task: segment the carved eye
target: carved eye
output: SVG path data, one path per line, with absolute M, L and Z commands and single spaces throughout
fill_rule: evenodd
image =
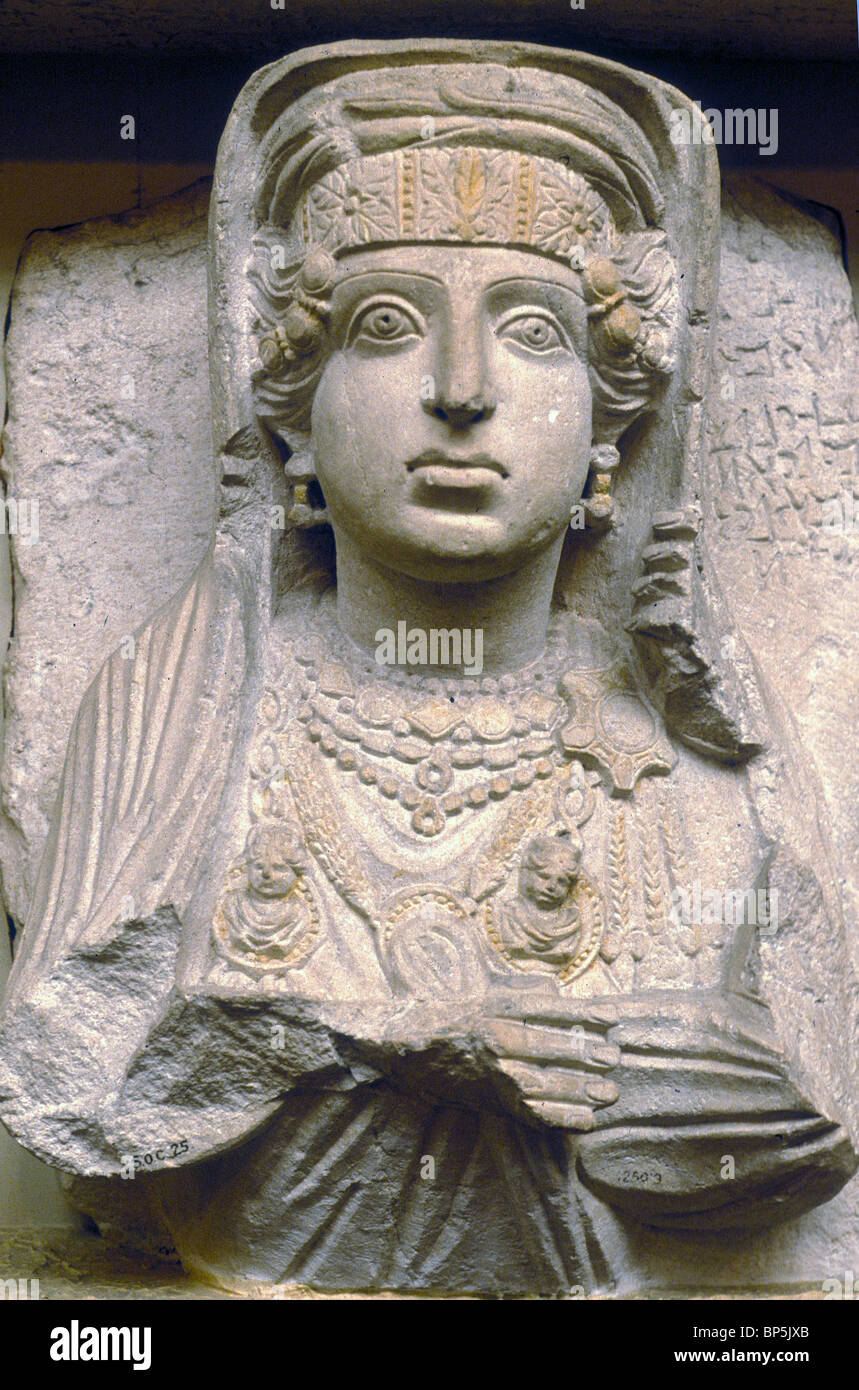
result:
M 348 336 L 350 343 L 360 342 L 374 345 L 401 344 L 421 336 L 421 328 L 415 315 L 403 305 L 393 301 L 375 302 L 359 312 L 350 325 Z
M 506 320 L 497 331 L 498 335 L 502 340 L 509 341 L 534 353 L 546 353 L 559 348 L 567 348 L 569 345 L 560 327 L 553 318 L 535 313 L 525 313 Z

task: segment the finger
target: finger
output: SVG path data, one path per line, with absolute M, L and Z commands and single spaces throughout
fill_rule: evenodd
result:
M 646 573 L 673 571 L 689 568 L 690 560 L 689 554 L 671 542 L 660 542 L 645 547 L 642 553 L 643 566 Z
M 554 1029 L 519 1023 L 513 1020 L 493 1020 L 487 1032 L 487 1040 L 498 1056 L 544 1063 L 557 1063 L 599 1070 L 616 1066 L 621 1060 L 620 1049 L 599 1037 L 589 1038 L 583 1034 L 573 1034 Z
M 506 1059 L 500 1063 L 500 1068 L 514 1083 L 526 1098 L 602 1107 L 617 1100 L 619 1093 L 617 1085 L 611 1080 L 568 1068 L 547 1068 L 535 1067 L 516 1059 Z
M 678 595 L 684 597 L 689 594 L 689 586 L 687 578 L 681 571 L 672 575 L 664 574 L 655 574 L 636 581 L 632 586 L 633 597 L 636 604 L 642 604 L 663 598 L 667 595 Z
M 579 1132 L 589 1132 L 595 1128 L 595 1119 L 592 1111 L 587 1106 L 577 1106 L 548 1101 L 528 1101 L 525 1107 L 528 1112 L 547 1125 Z
M 652 533 L 655 538 L 662 539 L 680 539 L 690 541 L 694 540 L 698 534 L 700 517 L 686 509 L 678 511 L 667 511 L 656 513 L 652 518 Z
M 612 1026 L 618 1022 L 619 1016 L 616 1006 L 609 1002 L 571 1000 L 558 1004 L 548 1002 L 523 1009 L 521 1002 L 507 1008 L 503 1007 L 493 1016 L 504 1019 L 514 1019 L 522 1023 L 540 1023 L 569 1028 L 591 1025 L 600 1028 Z

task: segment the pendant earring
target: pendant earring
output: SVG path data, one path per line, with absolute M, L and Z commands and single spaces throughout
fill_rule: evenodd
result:
M 323 494 L 317 480 L 313 478 L 306 482 L 295 483 L 292 488 L 292 500 L 288 515 L 289 521 L 298 529 L 311 529 L 331 524 L 329 515 Z
M 291 502 L 288 514 L 289 521 L 298 529 L 311 529 L 329 524 L 329 518 L 324 498 L 315 475 L 311 447 L 307 444 L 295 448 L 284 466 L 284 472 L 291 494 Z
M 614 500 L 611 494 L 613 475 L 619 463 L 619 452 L 613 444 L 599 444 L 592 447 L 589 462 L 589 473 L 590 489 L 588 495 L 582 498 L 581 505 L 583 509 L 585 527 L 599 533 L 608 530 L 613 524 Z

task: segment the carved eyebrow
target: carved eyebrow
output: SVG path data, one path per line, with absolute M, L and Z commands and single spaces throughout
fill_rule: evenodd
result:
M 544 278 L 533 275 L 507 273 L 487 282 L 484 289 L 493 290 L 506 286 L 533 286 L 549 290 L 556 289 L 577 296 L 583 296 L 583 291 L 580 277 L 567 283 L 551 276 Z M 405 269 L 401 267 L 380 267 L 376 269 L 342 273 L 337 279 L 337 288 L 344 287 L 351 282 L 385 276 L 407 279 L 417 279 L 443 287 L 446 283 L 443 277 L 424 270 L 412 269 Z
M 442 277 L 423 271 L 389 267 L 380 267 L 373 270 L 365 270 L 344 274 L 338 277 L 335 288 L 345 287 L 352 282 L 375 279 L 381 276 L 403 279 L 418 279 L 443 288 L 445 282 Z
M 580 278 L 568 283 L 555 278 L 538 278 L 534 276 L 509 274 L 492 282 L 485 288 L 492 290 L 501 289 L 505 287 L 521 287 L 525 289 L 537 288 L 544 293 L 559 291 L 570 295 L 574 298 L 584 298 L 583 286 Z

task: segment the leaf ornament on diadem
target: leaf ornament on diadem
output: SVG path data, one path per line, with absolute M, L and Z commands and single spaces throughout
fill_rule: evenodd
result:
M 638 694 L 628 672 L 622 667 L 602 672 L 582 672 L 571 670 L 562 677 L 561 688 L 572 718 L 560 730 L 560 739 L 567 754 L 580 760 L 585 767 L 596 769 L 606 781 L 611 797 L 630 797 L 639 778 L 652 775 L 667 775 L 676 764 L 676 754 L 657 717 Z
M 465 240 L 470 240 L 479 230 L 478 223 L 486 195 L 486 181 L 485 162 L 483 156 L 471 150 L 465 150 L 459 158 L 454 181 L 454 188 L 456 197 L 459 222 L 455 232 Z

